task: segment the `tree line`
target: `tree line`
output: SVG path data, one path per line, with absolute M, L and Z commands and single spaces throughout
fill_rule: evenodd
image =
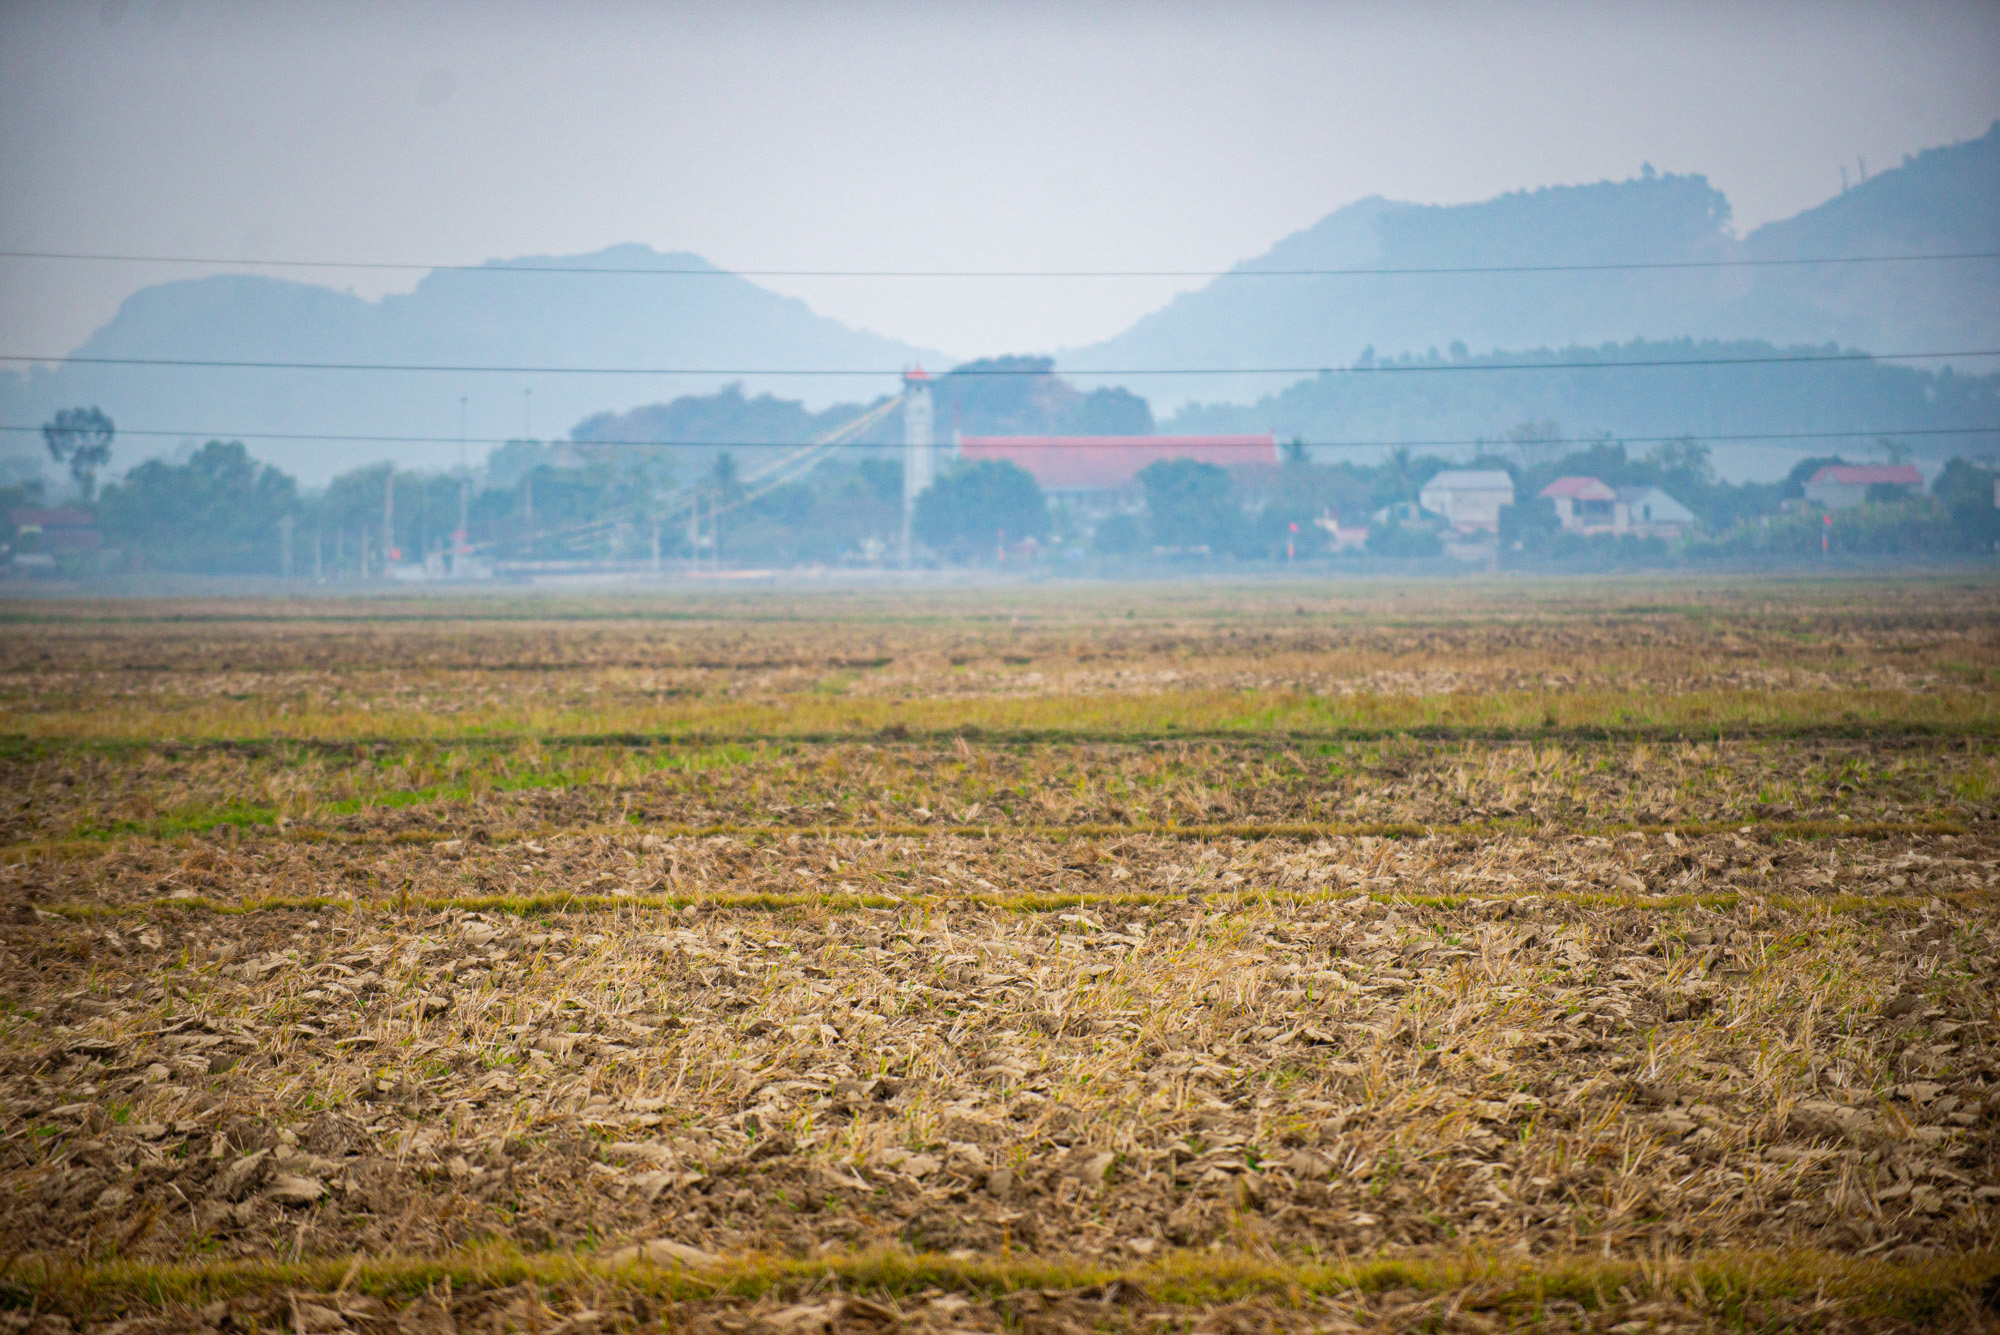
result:
M 1317 463 L 1301 442 L 1285 447 L 1281 464 L 1237 471 L 1182 458 L 1150 464 L 1125 496 L 1049 498 L 1029 472 L 1002 460 L 967 461 L 949 469 L 916 501 L 913 530 L 923 562 L 969 564 L 1050 558 L 1120 566 L 1139 561 L 1253 562 L 1330 557 L 1333 538 L 1324 521 L 1369 532 L 1363 557 L 1403 561 L 1439 558 L 1450 533 L 1413 505 L 1423 484 L 1444 468 L 1499 468 L 1512 476 L 1517 501 L 1502 513 L 1497 559 L 1518 568 L 1589 569 L 1712 563 L 1782 564 L 1825 557 L 1961 558 L 1994 552 L 2000 536 L 1991 469 L 1954 459 L 1926 493 L 1882 495 L 1828 523 L 1816 513 L 1793 507 L 1813 473 L 1839 456 L 1807 458 L 1776 483 L 1730 483 L 1717 476 L 1707 445 L 1688 437 L 1633 452 L 1616 439 L 1567 440 L 1555 422 L 1523 423 L 1467 460 L 1395 450 L 1373 462 Z M 721 448 L 685 483 L 671 447 L 623 442 L 510 442 L 492 451 L 482 471 L 419 472 L 382 463 L 344 473 L 310 494 L 283 470 L 257 461 L 240 441 L 211 440 L 180 460 L 149 459 L 100 488 L 96 474 L 109 463 L 116 425 L 96 408 L 59 412 L 44 431 L 50 457 L 65 465 L 116 569 L 364 579 L 448 553 L 518 563 L 688 561 L 767 566 L 892 563 L 900 553 L 902 467 L 893 447 L 868 448 L 776 485 L 761 481 Z M 1696 513 L 1699 530 L 1676 541 L 1564 533 L 1538 491 L 1563 475 L 1590 475 L 1614 487 L 1658 486 Z M 0 490 L 5 510 L 43 501 L 40 482 Z

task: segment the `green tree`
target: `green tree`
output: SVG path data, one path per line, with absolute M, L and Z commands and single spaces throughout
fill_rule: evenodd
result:
M 1518 543 L 1526 545 L 1541 543 L 1561 530 L 1553 499 L 1530 495 L 1500 509 L 1498 539 L 1504 546 L 1511 547 Z
M 1443 550 L 1442 540 L 1437 532 L 1427 527 L 1413 525 L 1394 524 L 1371 529 L 1365 544 L 1370 555 L 1400 559 L 1425 559 L 1440 556 Z
M 1795 464 L 1780 485 L 1780 494 L 1782 499 L 1798 499 L 1803 497 L 1805 487 L 1823 467 L 1843 465 L 1847 462 L 1841 455 L 1807 457 Z
M 1159 545 L 1183 548 L 1208 547 L 1212 553 L 1232 550 L 1243 520 L 1234 497 L 1231 476 L 1223 467 L 1180 457 L 1151 463 L 1137 475 L 1144 491 L 1152 537 Z
M 1046 497 L 1031 473 L 1005 460 L 982 460 L 946 473 L 916 498 L 913 520 L 914 534 L 929 547 L 961 556 L 988 550 L 999 542 L 1044 537 L 1050 528 Z
M 279 522 L 299 510 L 296 482 L 287 473 L 252 460 L 242 442 L 211 440 L 181 466 L 150 459 L 105 488 L 98 507 L 99 522 L 107 537 L 128 549 L 134 566 L 159 570 L 231 574 L 270 574 L 278 572 L 280 560 Z
M 95 472 L 109 461 L 115 434 L 115 423 L 99 407 L 63 409 L 41 428 L 48 450 L 58 464 L 67 464 L 85 504 L 89 504 L 95 493 Z
M 725 500 L 732 499 L 741 492 L 740 471 L 732 452 L 725 449 L 716 454 L 706 480 L 707 487 L 715 495 Z
M 1960 458 L 1954 458 L 1948 462 L 1933 483 L 1932 494 L 1947 515 L 1960 544 L 1968 551 L 1990 551 L 2000 540 L 2000 509 L 1995 508 L 1995 474 Z
M 1139 550 L 1144 541 L 1143 528 L 1134 515 L 1120 513 L 1111 515 L 1099 522 L 1093 534 L 1093 546 L 1098 552 L 1109 555 L 1129 555 Z
M 1932 495 L 1949 507 L 1965 505 L 1994 509 L 1994 472 L 1978 467 L 1962 458 L 1954 458 L 1946 464 L 1932 484 Z

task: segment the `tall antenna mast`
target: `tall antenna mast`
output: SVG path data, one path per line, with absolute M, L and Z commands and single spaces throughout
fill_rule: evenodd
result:
M 905 394 L 903 408 L 905 435 L 901 564 L 906 570 L 912 562 L 914 506 L 917 498 L 933 482 L 934 460 L 932 444 L 933 411 L 930 378 L 919 366 L 904 375 Z

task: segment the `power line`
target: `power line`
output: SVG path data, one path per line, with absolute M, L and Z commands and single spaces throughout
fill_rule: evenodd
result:
M 987 378 L 1047 375 L 1136 377 L 1145 376 L 1334 375 L 1700 367 L 1786 364 L 1906 361 L 2000 356 L 2000 349 L 1881 353 L 1776 354 L 1746 357 L 1669 358 L 1544 362 L 1376 362 L 1346 366 L 1323 366 L 1054 369 L 971 367 L 943 373 L 952 376 Z M 188 368 L 478 374 L 820 377 L 894 377 L 904 372 L 880 368 L 688 367 L 626 367 L 337 362 L 0 354 L 0 362 Z
M 0 250 L 0 258 L 21 260 L 210 265 L 278 269 L 455 272 L 487 274 L 553 274 L 697 277 L 944 279 L 1039 279 L 1294 278 L 1372 276 L 1421 276 L 1719 269 L 1948 262 L 2000 258 L 1997 251 L 1811 257 L 1497 265 L 1309 268 L 1151 269 L 944 270 L 940 269 L 738 269 L 674 267 L 507 264 L 434 264 L 402 261 L 260 260 L 216 256 L 152 255 L 58 251 Z
M 1989 434 L 2000 435 L 2000 423 L 1992 426 L 1943 428 L 1877 428 L 1853 430 L 1741 433 L 1683 432 L 1671 435 L 1613 436 L 1614 443 L 1655 444 L 1692 438 L 1699 441 L 1741 443 L 1893 437 L 1941 437 Z M 333 434 L 119 428 L 119 435 L 183 439 L 201 437 L 218 439 L 379 444 L 507 444 L 517 438 L 416 435 Z M 1520 441 L 1489 437 L 1424 439 L 1304 441 L 1308 449 L 1365 449 L 1485 447 L 1503 450 L 1521 445 L 1585 447 L 1597 442 L 1591 439 L 1537 438 Z M 700 449 L 798 449 L 805 443 L 796 441 L 570 440 L 541 442 L 553 445 L 594 447 Z M 1174 439 L 1170 436 L 1129 438 L 1134 446 L 1117 439 L 1061 446 L 1066 449 L 1131 448 Z M 901 449 L 901 443 L 839 442 L 836 448 Z M 0 433 L 39 434 L 41 426 L 0 425 Z

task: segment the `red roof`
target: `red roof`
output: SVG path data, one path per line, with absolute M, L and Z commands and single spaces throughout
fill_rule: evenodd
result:
M 927 381 L 931 378 L 919 365 L 912 370 L 905 373 L 903 378 L 906 382 L 913 381 Z
M 1556 479 L 1538 493 L 1541 498 L 1568 498 L 1587 501 L 1616 500 L 1617 492 L 1595 477 L 1579 476 L 1567 476 Z
M 62 507 L 51 509 L 27 508 L 14 509 L 8 517 L 15 527 L 39 527 L 44 529 L 89 527 L 94 521 L 90 511 L 73 507 Z
M 1197 436 L 1017 436 L 961 437 L 961 455 L 968 460 L 1001 459 L 1013 462 L 1033 475 L 1045 490 L 1109 490 L 1131 485 L 1140 471 L 1154 462 L 1182 458 L 1229 467 L 1278 463 L 1275 435 L 1267 433 L 1256 435 Z
M 1842 485 L 1859 486 L 1886 484 L 1914 487 L 1922 487 L 1922 475 L 1917 468 L 1907 465 L 1875 465 L 1865 466 L 1829 465 L 1818 470 L 1811 479 L 1811 483 L 1831 482 Z

